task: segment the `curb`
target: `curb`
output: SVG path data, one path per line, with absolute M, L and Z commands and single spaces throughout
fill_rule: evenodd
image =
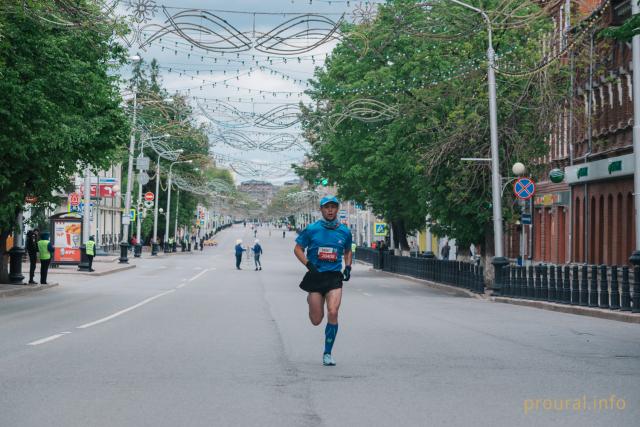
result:
M 52 283 L 44 285 L 14 285 L 17 287 L 13 289 L 4 290 L 0 290 L 0 299 L 8 297 L 16 296 L 39 291 L 58 286 L 58 283 Z
M 77 273 L 80 274 L 90 276 L 103 276 L 131 269 L 136 268 L 136 264 L 131 264 L 129 265 L 124 266 L 111 270 L 110 270 L 103 272 L 98 273 L 94 272 L 86 273 Z
M 491 301 L 509 304 L 536 308 L 545 310 L 592 317 L 623 322 L 640 324 L 640 314 L 636 314 L 627 312 L 613 311 L 606 310 L 581 306 L 575 306 L 542 301 L 521 300 L 504 297 L 489 297 Z

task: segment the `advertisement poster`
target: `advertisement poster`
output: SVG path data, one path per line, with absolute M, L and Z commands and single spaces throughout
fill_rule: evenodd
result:
M 66 263 L 80 263 L 81 257 L 80 244 L 81 246 L 81 229 L 82 225 L 80 221 L 65 221 L 55 220 L 54 225 L 53 245 L 55 248 L 54 253 L 53 262 Z

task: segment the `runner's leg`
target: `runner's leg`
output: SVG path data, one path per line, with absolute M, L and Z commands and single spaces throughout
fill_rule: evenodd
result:
M 338 330 L 338 313 L 341 301 L 342 289 L 334 289 L 328 292 L 326 297 L 327 305 L 327 323 L 325 329 L 325 344 L 324 355 L 331 354 L 333 346 Z M 328 364 L 336 364 L 333 360 Z
M 327 313 L 327 317 L 328 323 L 334 324 L 338 324 L 338 312 L 340 307 L 342 294 L 342 287 L 337 289 L 333 289 L 326 294 Z
M 324 315 L 324 307 L 325 297 L 321 294 L 317 292 L 310 292 L 307 299 L 309 307 L 309 317 L 312 324 L 316 326 L 322 322 Z

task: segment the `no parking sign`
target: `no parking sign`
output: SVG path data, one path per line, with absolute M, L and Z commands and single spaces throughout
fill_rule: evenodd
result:
M 535 193 L 535 183 L 532 179 L 528 178 L 520 178 L 514 182 L 514 192 L 517 197 L 522 200 L 529 200 Z

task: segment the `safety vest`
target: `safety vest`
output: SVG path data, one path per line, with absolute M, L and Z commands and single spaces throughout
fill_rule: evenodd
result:
M 49 240 L 39 240 L 37 246 L 38 244 L 38 250 L 40 255 L 40 259 L 43 260 L 48 260 L 52 257 L 48 249 L 48 246 L 50 242 Z
M 95 254 L 95 242 L 91 240 L 90 240 L 85 243 L 86 248 L 86 254 L 92 256 L 96 255 Z
M 354 243 L 352 243 L 351 248 L 352 252 L 355 253 L 356 251 L 357 245 Z

